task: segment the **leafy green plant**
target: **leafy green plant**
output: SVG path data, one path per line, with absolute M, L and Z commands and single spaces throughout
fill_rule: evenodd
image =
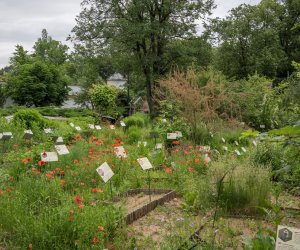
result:
M 42 116 L 37 110 L 31 109 L 20 109 L 22 110 L 18 110 L 14 115 L 13 122 L 15 125 L 18 124 L 22 124 L 25 128 L 30 129 L 32 128 L 35 123 L 40 129 L 47 127 L 50 123 L 49 121 L 42 117 Z

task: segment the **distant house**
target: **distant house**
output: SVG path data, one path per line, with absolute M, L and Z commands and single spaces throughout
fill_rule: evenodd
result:
M 123 89 L 125 84 L 127 81 L 121 74 L 117 73 L 114 74 L 110 77 L 108 78 L 107 83 L 108 85 L 113 86 L 119 89 Z

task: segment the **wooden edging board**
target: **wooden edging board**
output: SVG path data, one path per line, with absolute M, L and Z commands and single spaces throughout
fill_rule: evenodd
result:
M 140 218 L 144 216 L 153 210 L 159 205 L 161 205 L 175 198 L 177 193 L 173 190 L 155 189 L 150 189 L 150 194 L 166 194 L 161 197 L 161 198 L 154 200 L 143 206 L 137 209 L 126 215 L 125 220 L 127 225 L 132 223 Z M 117 202 L 121 200 L 121 198 L 137 195 L 137 194 L 142 193 L 149 195 L 149 190 L 147 189 L 132 189 L 134 190 L 130 190 L 125 193 L 115 197 L 113 199 L 114 202 Z

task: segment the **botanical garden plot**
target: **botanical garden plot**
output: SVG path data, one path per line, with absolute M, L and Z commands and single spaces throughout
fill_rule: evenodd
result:
M 160 133 L 158 138 L 152 138 L 149 133 L 154 130 L 149 126 L 139 128 L 137 134 L 118 125 L 102 124 L 92 118 L 73 118 L 68 121 L 44 121 L 50 130 L 45 131 L 35 123 L 31 127 L 31 132 L 24 133 L 24 125 L 1 120 L 1 132 L 11 131 L 12 135 L 9 139 L 1 140 L 0 197 L 0 237 L 3 249 L 48 249 L 49 245 L 54 249 L 132 249 L 136 247 L 143 249 L 184 249 L 195 244 L 200 249 L 211 249 L 212 244 L 220 249 L 224 247 L 243 246 L 242 238 L 236 235 L 253 237 L 259 228 L 276 230 L 276 224 L 282 216 L 286 225 L 298 227 L 299 214 L 297 208 L 299 200 L 295 197 L 297 190 L 290 194 L 288 200 L 295 209 L 292 213 L 281 209 L 285 194 L 271 193 L 272 187 L 269 168 L 255 166 L 252 161 L 252 154 L 260 149 L 260 143 L 256 138 L 243 139 L 238 136 L 230 137 L 224 133 L 216 131 L 210 135 L 211 141 L 210 145 L 194 145 L 186 139 L 181 131 L 167 131 L 174 134 Z M 130 225 L 126 225 L 126 214 L 152 201 L 161 198 L 161 194 L 151 194 L 141 193 L 115 202 L 114 197 L 121 195 L 132 189 L 175 189 L 177 197 L 163 204 Z M 102 176 L 97 169 L 105 163 L 109 166 L 113 174 Z M 203 225 L 200 235 L 203 242 L 190 240 L 190 236 Z M 145 167 L 138 159 L 149 158 L 151 168 L 147 162 Z M 226 215 L 241 216 L 237 218 L 227 218 Z M 156 145 L 161 143 L 165 147 L 157 149 Z M 244 232 L 243 228 L 248 228 L 250 233 Z M 266 222 L 260 223 L 262 215 Z M 60 136 L 63 141 L 56 142 Z M 232 225 L 224 227 L 226 223 Z

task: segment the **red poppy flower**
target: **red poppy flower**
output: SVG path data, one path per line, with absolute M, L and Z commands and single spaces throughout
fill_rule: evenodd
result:
M 189 169 L 189 172 L 193 172 L 193 168 L 191 166 Z
M 207 161 L 205 160 L 204 159 L 203 165 L 206 166 L 207 165 Z
M 74 200 L 76 203 L 80 203 L 82 201 L 80 197 L 81 196 L 76 196 L 74 199 Z
M 80 135 L 75 135 L 77 136 L 74 138 L 79 139 L 81 138 Z
M 92 188 L 92 192 L 95 193 L 97 193 L 97 188 Z
M 45 165 L 45 161 L 41 160 L 39 161 L 38 162 L 39 167 L 40 166 Z
M 77 208 L 80 209 L 82 209 L 86 206 L 84 204 L 80 204 Z
M 97 244 L 99 241 L 100 240 L 96 237 L 94 237 L 92 241 L 94 243 L 92 244 Z
M 165 171 L 169 173 L 172 173 L 172 169 L 170 168 L 166 168 Z
M 98 229 L 101 231 L 105 230 L 104 229 L 104 227 L 102 226 L 98 226 Z
M 69 216 L 69 221 L 72 221 L 73 219 L 73 217 L 71 216 Z
M 198 164 L 199 162 L 199 158 L 195 158 L 195 163 Z
M 45 157 L 47 157 L 47 153 L 45 152 L 43 152 L 42 156 Z

